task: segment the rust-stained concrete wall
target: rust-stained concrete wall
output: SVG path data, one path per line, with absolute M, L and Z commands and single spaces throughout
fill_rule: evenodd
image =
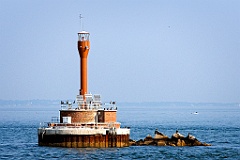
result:
M 95 123 L 97 112 L 96 110 L 78 110 L 80 111 L 72 110 L 74 111 L 68 110 L 61 110 L 60 113 L 60 123 L 63 123 L 63 118 L 61 117 L 71 117 L 71 123 Z
M 94 110 L 60 110 L 60 123 L 63 123 L 63 117 L 71 117 L 71 123 L 95 123 L 96 121 L 99 123 L 105 123 L 116 122 L 117 120 L 117 111 L 115 110 L 98 110 L 100 111 Z M 98 116 L 97 118 L 95 117 Z
M 105 110 L 104 113 L 104 122 L 108 123 L 109 122 L 116 122 L 117 120 L 117 116 L 116 118 L 117 114 L 116 116 L 116 110 Z
M 99 148 L 118 147 L 128 147 L 129 145 L 129 135 L 109 135 L 111 134 L 103 135 L 98 134 L 92 135 L 60 135 L 54 134 L 56 135 L 38 135 L 38 144 L 41 146 L 48 146 L 76 148 L 84 148 L 88 147 L 95 148 Z

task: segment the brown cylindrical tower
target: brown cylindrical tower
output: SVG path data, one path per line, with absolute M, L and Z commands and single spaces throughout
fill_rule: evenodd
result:
M 80 57 L 80 87 L 81 87 L 78 94 L 83 95 L 88 93 L 87 86 L 87 61 L 88 53 L 90 49 L 89 33 L 85 31 L 83 31 L 78 33 L 78 49 Z

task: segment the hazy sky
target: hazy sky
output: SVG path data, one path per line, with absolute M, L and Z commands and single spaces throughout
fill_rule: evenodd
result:
M 8 100 L 49 99 L 74 99 L 79 92 L 79 57 L 77 47 L 77 33 L 81 30 L 80 25 L 79 14 L 84 15 L 83 25 L 85 30 L 90 32 L 91 47 L 88 58 L 88 90 L 92 93 L 98 93 L 102 95 L 103 100 L 114 100 L 122 102 L 171 101 L 206 102 L 240 102 L 240 0 L 151 0 L 123 0 L 119 1 L 107 0 L 74 0 L 70 1 L 44 0 L 0 0 L 0 71 L 1 75 L 0 84 L 0 99 Z

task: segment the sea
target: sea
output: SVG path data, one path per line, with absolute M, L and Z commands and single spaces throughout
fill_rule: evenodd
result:
M 117 121 L 120 122 L 122 127 L 131 127 L 131 133 L 130 138 L 136 140 L 144 139 L 148 134 L 154 136 L 155 129 L 170 137 L 177 129 L 182 135 L 193 134 L 199 141 L 211 144 L 212 146 L 179 147 L 167 146 L 134 146 L 122 148 L 70 148 L 52 147 L 38 146 L 37 130 L 41 123 L 46 122 L 50 122 L 52 117 L 59 117 L 60 104 L 12 104 L 1 104 L 0 109 L 0 159 L 22 159 L 24 160 L 29 159 L 33 160 L 42 159 L 128 159 L 215 159 L 240 159 L 240 105 L 236 103 L 225 104 L 215 103 L 180 103 L 147 102 L 143 103 L 118 103 Z M 194 114 L 196 112 L 199 114 Z

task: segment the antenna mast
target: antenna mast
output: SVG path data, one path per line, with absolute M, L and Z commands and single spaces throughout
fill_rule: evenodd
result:
M 80 17 L 80 27 L 83 32 L 84 26 L 82 20 L 82 18 L 85 18 L 81 16 L 83 15 L 80 14 L 79 19 Z

